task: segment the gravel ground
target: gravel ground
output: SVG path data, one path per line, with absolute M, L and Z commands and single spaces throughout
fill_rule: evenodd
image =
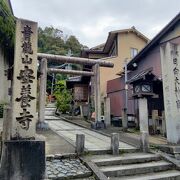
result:
M 90 178 L 90 177 L 92 174 L 92 172 L 84 165 L 81 162 L 78 158 L 74 158 L 72 159 L 59 159 L 47 160 L 46 163 L 46 170 L 47 178 L 50 179 L 61 179 L 68 178 L 75 179 L 79 178 L 83 179 L 84 177 L 84 180 Z

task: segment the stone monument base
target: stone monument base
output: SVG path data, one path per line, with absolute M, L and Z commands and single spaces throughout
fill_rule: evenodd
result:
M 36 126 L 36 130 L 40 130 L 45 131 L 49 130 L 49 126 L 48 123 L 44 122 L 37 122 Z
M 99 129 L 105 129 L 106 127 L 105 123 L 102 121 L 98 121 L 96 122 L 92 122 L 91 124 L 91 128 L 94 129 L 98 130 Z
M 0 175 L 0 179 L 5 180 L 41 180 L 45 179 L 45 143 L 44 141 L 28 140 L 9 140 L 11 141 L 7 141 L 3 142 L 3 147 L 1 161 Z

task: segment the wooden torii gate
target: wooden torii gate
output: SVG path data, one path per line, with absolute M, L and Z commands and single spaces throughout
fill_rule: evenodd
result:
M 41 129 L 48 128 L 48 125 L 44 122 L 45 116 L 45 104 L 46 90 L 47 76 L 47 72 L 59 73 L 64 74 L 82 75 L 85 76 L 93 76 L 94 78 L 94 91 L 95 111 L 96 116 L 95 119 L 95 123 L 96 123 L 100 122 L 101 118 L 101 106 L 100 85 L 100 66 L 112 68 L 115 65 L 111 62 L 106 61 L 105 59 L 109 59 L 107 58 L 98 59 L 94 60 L 85 58 L 74 57 L 70 57 L 57 55 L 48 54 L 38 53 L 38 58 L 40 61 L 40 70 L 41 72 L 40 81 L 39 108 L 39 116 L 37 124 L 37 128 Z M 70 63 L 86 65 L 92 65 L 93 67 L 93 71 L 85 71 L 67 70 L 63 69 L 47 68 L 47 61 L 59 62 L 64 63 Z

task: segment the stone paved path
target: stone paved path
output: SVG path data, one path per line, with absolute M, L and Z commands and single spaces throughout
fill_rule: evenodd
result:
M 43 136 L 44 140 L 45 138 L 46 144 L 45 142 L 46 151 L 46 155 L 55 154 L 73 153 L 75 153 L 75 147 L 70 143 L 65 140 L 65 139 L 61 137 L 56 133 L 51 130 L 47 130 L 49 131 L 38 131 L 37 134 Z
M 89 151 L 109 150 L 110 150 L 110 138 L 106 136 L 79 126 L 77 125 L 72 124 L 61 119 L 57 119 L 57 117 L 52 116 L 50 117 L 49 115 L 48 119 L 52 119 L 46 122 L 48 122 L 51 129 L 71 143 L 75 145 L 76 138 L 76 134 L 84 134 L 85 136 L 85 148 Z M 121 150 L 125 150 L 134 149 L 136 148 L 123 142 L 119 142 L 119 146 Z M 53 119 L 54 117 L 54 121 Z

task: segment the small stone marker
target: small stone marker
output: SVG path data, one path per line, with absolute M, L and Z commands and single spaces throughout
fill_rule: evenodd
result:
M 76 153 L 79 155 L 83 153 L 84 152 L 85 142 L 85 135 L 83 134 L 76 134 Z
M 141 146 L 140 148 L 142 152 L 149 152 L 149 133 L 148 132 L 142 131 L 141 134 L 140 145 L 141 143 L 140 147 Z
M 117 133 L 112 133 L 111 136 L 111 146 L 112 154 L 115 155 L 119 155 L 119 134 Z

